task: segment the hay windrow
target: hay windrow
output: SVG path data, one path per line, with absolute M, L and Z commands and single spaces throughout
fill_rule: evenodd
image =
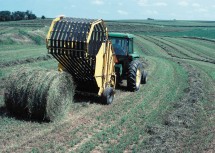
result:
M 9 75 L 5 84 L 5 104 L 7 108 L 10 113 L 16 115 L 29 118 L 36 118 L 36 119 L 53 121 L 59 119 L 65 115 L 69 110 L 73 101 L 74 92 L 74 88 L 75 88 L 73 83 L 72 76 L 66 73 L 61 73 L 52 70 L 50 71 L 44 69 L 38 68 L 34 68 L 22 67 L 21 69 L 15 70 Z
M 141 149 L 141 152 L 187 152 L 185 151 L 192 152 L 197 152 L 200 150 L 204 150 L 204 139 L 201 138 L 204 130 L 200 127 L 207 123 L 207 117 L 204 113 L 204 108 L 201 102 L 204 96 L 203 87 L 203 83 L 200 77 L 200 73 L 196 69 L 196 68 L 188 64 L 178 63 L 186 70 L 188 74 L 188 78 L 189 88 L 184 90 L 185 94 L 181 100 L 174 104 L 174 109 L 167 113 L 163 118 L 163 123 L 159 125 L 159 124 L 146 125 L 145 128 L 146 133 L 150 136 L 144 141 L 144 145 Z M 210 133 L 210 127 L 206 127 L 208 128 L 206 134 Z

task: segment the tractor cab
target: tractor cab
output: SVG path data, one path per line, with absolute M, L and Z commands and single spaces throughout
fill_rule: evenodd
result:
M 117 59 L 117 63 L 115 65 L 115 71 L 117 75 L 117 82 L 121 82 L 121 80 L 127 79 L 128 71 L 129 71 L 129 67 L 131 62 L 136 60 L 140 57 L 139 54 L 135 53 L 134 48 L 133 42 L 134 36 L 134 35 L 126 33 L 109 33 L 109 35 L 108 36 L 111 41 L 113 48 L 114 51 Z
M 109 35 L 108 35 L 110 40 L 111 40 L 115 53 L 118 56 L 126 56 L 133 53 L 133 40 L 134 36 L 132 34 L 122 33 L 109 33 Z
M 134 35 L 126 33 L 116 33 L 112 32 L 108 34 L 109 40 L 111 40 L 115 54 L 118 60 L 118 61 L 122 61 L 122 62 L 126 60 L 126 59 L 130 59 L 130 61 L 134 60 L 140 57 L 139 54 L 138 54 L 134 51 L 133 40 L 135 38 Z

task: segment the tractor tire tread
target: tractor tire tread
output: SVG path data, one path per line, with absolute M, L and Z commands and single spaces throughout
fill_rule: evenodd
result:
M 132 61 L 129 65 L 128 72 L 127 80 L 127 84 L 128 90 L 133 92 L 139 90 L 139 87 L 136 86 L 136 73 L 138 68 L 142 69 L 140 68 L 142 68 L 142 63 L 140 61 L 136 60 Z

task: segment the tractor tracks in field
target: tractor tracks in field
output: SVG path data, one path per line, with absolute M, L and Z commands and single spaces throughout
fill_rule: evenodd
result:
M 189 55 L 185 53 L 171 45 L 166 43 L 167 42 L 162 41 L 159 39 L 154 38 L 150 36 L 145 37 L 140 35 L 136 35 L 142 39 L 144 39 L 153 43 L 164 50 L 167 54 L 168 55 L 171 57 L 179 59 L 188 60 L 198 61 L 205 62 L 213 64 L 215 64 L 215 60 L 209 59 L 208 58 L 202 59 L 192 57 Z M 183 48 L 188 51 L 184 46 L 179 46 L 178 44 L 174 44 L 176 45 Z M 174 54 L 174 52 L 179 53 L 179 55 Z M 192 52 L 194 54 L 198 56 L 197 54 Z M 200 56 L 200 57 L 205 58 L 201 56 Z M 170 43 L 172 43 L 171 41 Z

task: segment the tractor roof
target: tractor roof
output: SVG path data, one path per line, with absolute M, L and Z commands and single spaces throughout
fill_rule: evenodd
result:
M 110 37 L 114 37 L 127 38 L 134 38 L 134 35 L 126 33 L 119 33 L 111 32 L 107 35 Z

